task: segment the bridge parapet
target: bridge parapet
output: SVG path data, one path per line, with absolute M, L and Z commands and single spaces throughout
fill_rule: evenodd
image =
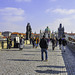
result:
M 69 41 L 67 41 L 67 46 L 73 50 L 75 53 L 75 42 Z

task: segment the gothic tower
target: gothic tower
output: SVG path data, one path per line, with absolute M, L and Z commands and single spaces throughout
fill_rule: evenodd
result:
M 62 38 L 64 34 L 64 27 L 62 27 L 62 24 L 60 24 L 58 30 L 58 38 L 62 37 L 60 38 Z

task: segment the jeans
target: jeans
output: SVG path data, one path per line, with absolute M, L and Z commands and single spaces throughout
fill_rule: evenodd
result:
M 62 51 L 65 51 L 66 50 L 66 46 L 63 46 L 62 44 Z
M 49 59 L 48 58 L 48 54 L 47 49 L 43 49 L 42 47 L 41 52 L 41 59 L 44 60 L 44 51 L 45 53 L 45 60 Z
M 36 47 L 38 47 L 38 44 L 36 44 Z
M 59 48 L 61 49 L 61 44 L 59 44 Z

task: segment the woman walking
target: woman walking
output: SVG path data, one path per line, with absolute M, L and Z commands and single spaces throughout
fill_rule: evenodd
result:
M 59 42 L 59 47 L 61 51 L 62 40 L 60 37 Z
M 55 48 L 55 38 L 53 36 L 52 41 L 52 50 L 56 49 Z
M 20 42 L 20 47 L 19 47 L 21 51 L 23 49 L 24 45 L 24 41 L 23 37 L 21 37 Z

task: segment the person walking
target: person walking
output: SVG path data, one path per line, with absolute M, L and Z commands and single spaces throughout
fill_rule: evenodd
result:
M 34 36 L 32 39 L 33 49 L 35 46 L 35 41 L 36 41 Z
M 56 49 L 55 48 L 55 45 L 56 41 L 54 37 L 52 39 L 52 50 Z
M 36 41 L 36 49 L 38 46 L 39 42 L 39 38 L 37 36 Z
M 61 51 L 62 40 L 63 39 L 59 38 L 59 47 Z
M 66 49 L 67 42 L 64 36 L 62 39 L 62 49 L 64 53 Z
M 10 36 L 10 49 L 12 46 L 12 40 Z
M 48 45 L 44 35 L 43 36 L 43 37 L 40 41 L 41 54 L 41 58 L 43 62 L 44 58 L 44 51 L 45 53 L 45 61 L 48 61 L 48 54 L 47 49 L 48 51 Z
M 56 48 L 58 44 L 58 38 L 56 36 Z
M 48 38 L 50 37 L 46 38 L 48 46 L 49 46 L 50 38 Z
M 7 38 L 7 49 L 10 49 L 11 47 L 11 40 L 9 36 Z
M 22 36 L 20 40 L 20 45 L 19 49 L 22 50 L 24 46 L 24 40 Z

